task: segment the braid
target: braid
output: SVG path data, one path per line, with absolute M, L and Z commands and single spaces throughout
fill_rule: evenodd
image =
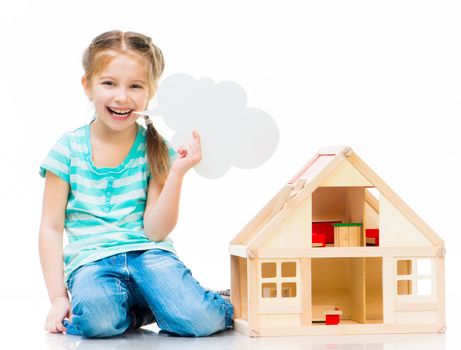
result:
M 163 185 L 169 172 L 170 164 L 168 150 L 168 148 L 165 142 L 154 126 L 150 118 L 146 114 L 145 118 L 146 126 L 147 126 L 146 145 L 147 157 L 149 162 L 150 170 L 152 175 L 159 183 Z

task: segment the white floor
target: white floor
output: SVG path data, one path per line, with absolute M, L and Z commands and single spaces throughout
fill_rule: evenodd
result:
M 2 314 L 0 321 L 0 349 L 47 349 L 51 350 L 66 349 L 92 350 L 97 349 L 133 349 L 137 350 L 148 349 L 162 350 L 173 349 L 220 349 L 270 350 L 275 349 L 292 350 L 385 350 L 395 349 L 404 350 L 426 350 L 461 349 L 461 327 L 454 325 L 448 329 L 446 334 L 381 335 L 365 336 L 333 336 L 249 338 L 231 330 L 223 332 L 204 338 L 188 338 L 172 337 L 158 333 L 158 328 L 151 326 L 110 339 L 84 339 L 80 337 L 57 334 L 48 334 L 43 329 L 43 323 L 48 307 L 41 299 L 25 298 L 0 299 L 0 310 Z

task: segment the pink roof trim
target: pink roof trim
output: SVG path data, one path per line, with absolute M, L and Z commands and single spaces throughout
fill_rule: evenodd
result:
M 315 178 L 319 174 L 336 156 L 336 154 L 318 154 L 306 164 L 289 182 L 289 184 L 293 184 L 296 180 L 301 179 L 305 180 L 308 182 Z

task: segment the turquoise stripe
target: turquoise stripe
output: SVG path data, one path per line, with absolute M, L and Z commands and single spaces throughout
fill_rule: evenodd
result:
M 69 164 L 69 158 L 55 150 L 51 150 L 48 156 L 49 158 L 53 158 L 54 159 L 60 163 L 65 167 L 68 168 Z
M 71 186 L 72 190 L 78 193 L 86 194 L 87 195 L 91 195 L 97 197 L 104 196 L 105 192 L 105 188 L 97 189 L 99 188 L 93 188 L 85 186 L 86 185 L 72 183 Z
M 69 221 L 70 221 L 67 217 L 68 215 L 73 214 L 88 214 L 87 210 L 77 209 L 66 209 L 66 226 Z M 135 207 L 132 211 L 125 215 L 126 216 L 138 213 L 144 213 L 145 207 L 140 203 L 139 205 Z M 110 217 L 106 216 L 105 218 L 104 216 L 104 221 L 110 224 L 112 224 L 115 222 L 121 221 L 120 217 Z M 84 222 L 85 222 L 85 219 L 75 219 Z
M 114 187 L 112 193 L 115 195 L 126 194 L 136 190 L 143 189 L 147 187 L 147 180 L 142 180 L 131 184 L 119 187 Z
M 77 251 L 84 247 L 92 246 L 92 250 L 96 247 L 111 247 L 115 245 L 129 244 L 138 243 L 145 243 L 149 242 L 148 238 L 141 232 L 128 231 L 124 230 L 125 231 L 115 231 L 109 232 L 102 234 L 94 234 L 80 235 L 76 236 L 72 235 L 69 236 L 69 241 L 70 243 L 68 249 L 73 248 Z
M 122 203 L 119 203 L 115 205 L 113 210 L 120 210 L 128 208 L 135 208 L 137 212 L 137 210 L 142 207 L 143 212 L 145 208 L 146 199 L 144 196 L 143 198 L 135 199 L 131 199 Z M 130 212 L 134 212 L 134 209 L 133 211 Z
M 66 228 L 80 228 L 84 227 L 90 229 L 92 228 L 90 227 L 99 227 L 102 225 L 106 225 L 107 223 L 105 220 L 92 218 L 94 219 L 78 220 L 67 220 L 66 224 Z
M 125 236 L 125 240 L 137 242 L 149 242 L 143 231 L 128 231 L 124 230 L 120 231 L 108 232 L 100 234 L 90 233 L 87 234 L 69 235 L 69 242 L 82 244 L 82 242 L 91 243 L 97 242 L 98 245 L 102 245 L 109 244 L 106 242 L 111 242 L 110 245 L 114 242 L 121 242 L 125 241 L 118 238 L 120 235 Z
M 171 159 L 172 160 L 176 159 L 178 157 L 178 153 L 172 148 L 170 148 L 168 149 L 169 153 L 169 156 Z
M 100 204 L 93 204 L 84 202 L 77 200 L 73 200 L 72 203 L 72 209 L 81 209 L 88 213 L 93 212 L 104 211 L 104 204 L 98 205 Z M 115 211 L 130 208 L 136 208 L 137 206 L 138 201 L 135 199 L 128 201 L 118 204 L 114 203 L 110 203 L 113 205 L 111 211 Z
M 88 187 L 84 185 L 72 183 L 71 186 L 73 193 L 74 197 L 76 197 L 80 194 L 96 197 L 104 197 L 107 191 L 110 191 L 111 195 L 128 195 L 131 193 L 136 192 L 138 193 L 137 197 L 141 196 L 139 193 L 143 193 L 147 191 L 147 180 L 142 180 L 125 186 L 117 187 L 113 187 L 113 185 L 107 184 L 102 188 L 94 188 Z M 138 191 L 142 189 L 144 191 Z
M 92 169 L 86 170 L 82 169 L 77 166 L 71 164 L 70 171 L 73 174 L 77 174 L 91 180 L 100 180 L 101 178 L 105 178 L 111 175 L 108 175 L 102 176 L 97 174 L 91 170 Z M 146 163 L 139 166 L 132 168 L 128 168 L 123 172 L 124 176 L 123 177 L 132 176 L 135 175 L 140 174 L 144 174 L 146 170 L 147 166 L 147 163 Z M 117 176 L 117 179 L 122 177 Z
M 130 229 L 135 229 L 139 230 L 143 229 L 143 220 L 142 218 L 137 220 L 136 221 L 124 223 L 125 224 L 120 224 L 120 226 L 121 228 L 129 230 Z
M 101 226 L 108 226 L 106 222 L 103 222 L 95 220 L 84 220 L 86 221 L 73 222 L 75 221 L 67 222 L 65 228 L 71 232 L 75 235 L 81 236 L 83 234 L 75 231 L 86 232 L 90 232 L 96 229 L 100 230 Z M 115 230 L 119 229 L 126 230 L 131 230 L 135 228 L 138 230 L 141 230 L 143 226 L 143 219 L 138 217 L 135 221 L 117 225 L 112 224 L 112 229 Z

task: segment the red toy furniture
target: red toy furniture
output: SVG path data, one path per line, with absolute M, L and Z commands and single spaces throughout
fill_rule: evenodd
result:
M 369 246 L 379 246 L 379 229 L 366 229 L 366 245 Z
M 326 235 L 321 233 L 314 233 L 313 231 L 312 236 L 312 246 L 315 247 L 320 247 L 318 246 L 325 247 L 326 245 Z
M 340 315 L 342 315 L 342 311 L 337 307 L 333 310 L 324 311 L 323 313 L 325 314 L 325 324 L 328 325 L 335 325 L 339 324 L 340 319 Z
M 319 246 L 325 247 L 327 243 L 328 244 L 334 244 L 334 230 L 333 223 L 340 223 L 340 221 L 332 221 L 330 222 L 312 222 L 312 247 Z

